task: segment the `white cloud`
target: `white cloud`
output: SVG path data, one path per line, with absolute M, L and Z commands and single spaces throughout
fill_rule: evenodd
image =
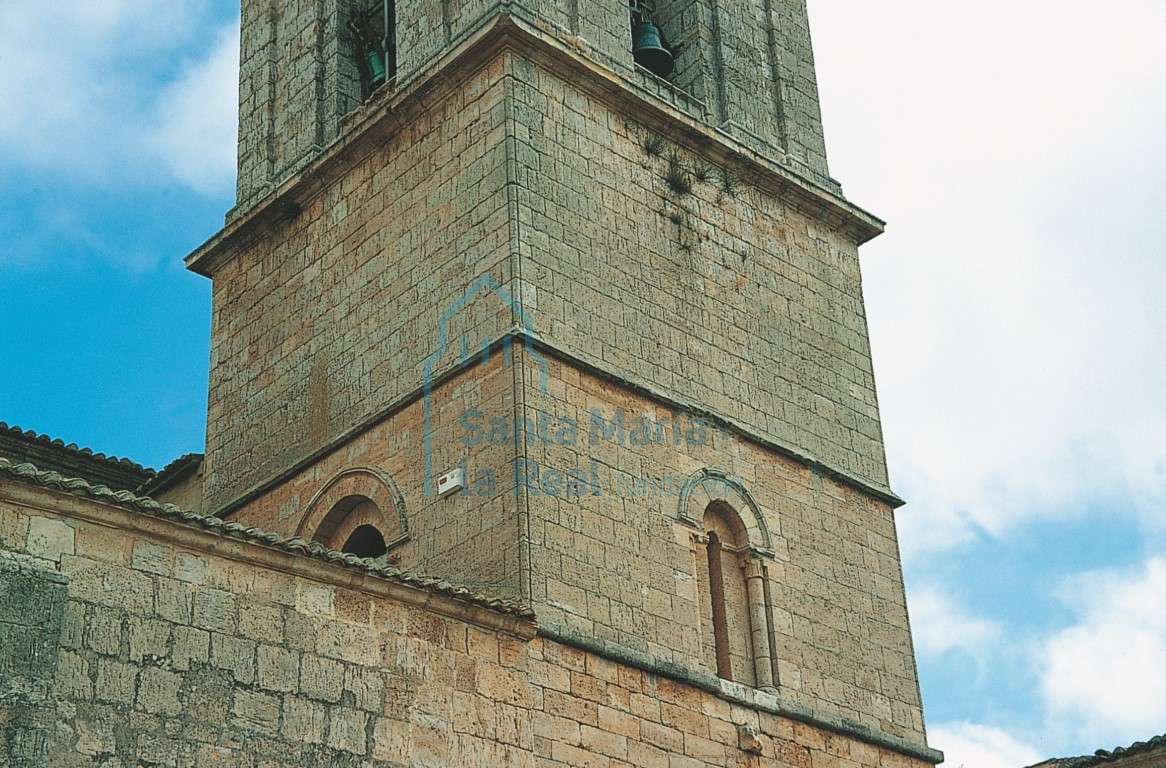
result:
M 1160 733 L 1166 718 L 1166 596 L 1166 560 L 1154 558 L 1135 573 L 1112 571 L 1088 573 L 1067 583 L 1061 596 L 1078 611 L 1080 622 L 1054 635 L 1043 647 L 1042 690 L 1054 724 L 1075 731 L 1101 747 L 1109 748 Z
M 1125 509 L 1148 527 L 1163 527 L 1166 485 L 1166 355 L 1158 354 L 1166 326 L 1159 304 L 1166 278 L 1161 242 L 1166 241 L 1166 147 L 1159 138 L 1166 133 L 1166 51 L 1161 0 L 1130 0 L 1101 13 L 1082 0 L 1061 3 L 990 0 L 972 7 L 896 0 L 886 3 L 825 2 L 812 7 L 832 168 L 854 200 L 890 220 L 889 231 L 862 250 L 877 376 L 893 484 L 911 503 L 900 519 L 904 556 L 944 550 L 980 533 L 1000 537 L 1035 515 L 1080 515 L 1101 500 Z
M 909 603 L 912 631 L 917 651 L 922 654 L 937 656 L 952 650 L 959 650 L 980 661 L 1000 637 L 1000 627 L 993 622 L 970 616 L 950 599 L 931 585 L 912 591 L 909 596 Z
M 947 768 L 1021 768 L 1032 765 L 1048 757 L 1040 755 L 1033 747 L 1018 740 L 1001 729 L 967 722 L 953 722 L 936 725 L 929 728 L 929 744 L 945 753 L 945 761 L 941 764 Z
M 112 188 L 139 183 L 154 184 L 159 179 L 158 158 L 144 151 L 159 110 L 172 110 L 179 97 L 162 86 L 184 73 L 183 56 L 206 35 L 211 5 L 205 0 L 106 0 L 80 3 L 57 0 L 8 0 L 0 5 L 0 104 L 4 105 L 5 119 L 0 121 L 0 148 L 9 169 L 20 169 L 38 176 L 48 175 L 54 185 L 65 178 L 85 184 Z M 185 166 L 174 169 L 177 178 L 185 183 L 201 178 Z
M 157 111 L 157 125 L 151 137 L 150 144 L 159 157 L 175 176 L 195 190 L 207 193 L 229 188 L 234 180 L 236 160 L 239 36 L 238 24 L 231 23 L 219 32 L 218 41 L 206 59 L 189 67 L 160 96 Z

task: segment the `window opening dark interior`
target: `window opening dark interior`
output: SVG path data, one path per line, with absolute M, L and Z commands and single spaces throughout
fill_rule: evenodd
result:
M 356 528 L 349 537 L 342 548 L 342 552 L 364 558 L 376 559 L 385 555 L 387 551 L 387 547 L 384 537 L 374 526 L 365 524 Z
M 395 77 L 396 71 L 395 18 L 395 0 L 374 0 L 369 5 L 357 4 L 346 23 L 355 40 L 357 49 L 357 63 L 367 95 Z
M 656 23 L 653 17 L 656 11 L 655 0 L 629 0 L 629 9 L 631 17 L 632 41 L 633 46 L 632 50 L 634 61 L 638 64 L 659 77 L 666 78 L 671 74 L 674 66 L 674 54 L 665 38 L 662 30 Z

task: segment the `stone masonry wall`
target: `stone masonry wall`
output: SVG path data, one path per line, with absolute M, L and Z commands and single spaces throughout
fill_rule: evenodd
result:
M 695 533 L 681 518 L 683 485 L 704 468 L 719 470 L 750 493 L 769 530 L 772 554 L 766 561 L 777 690 L 790 703 L 900 737 L 923 741 L 923 721 L 891 507 L 733 432 L 721 429 L 550 356 L 515 348 L 509 366 L 496 354 L 487 366 L 474 365 L 436 388 L 431 448 L 435 473 L 462 465 L 468 488 L 445 498 L 425 494 L 421 463 L 423 402 L 416 401 L 232 514 L 232 520 L 289 535 L 311 536 L 301 528 L 309 502 L 334 476 L 353 467 L 372 466 L 391 474 L 403 496 L 413 538 L 392 551 L 404 566 L 533 601 L 541 622 L 713 676 L 702 654 Z M 687 513 L 698 520 L 709 499 L 696 499 Z M 636 434 L 637 424 L 649 424 L 649 431 Z
M 732 0 L 718 4 L 700 0 L 664 0 L 660 2 L 657 21 L 677 48 L 677 70 L 668 82 L 710 107 L 713 125 L 785 162 L 815 183 L 837 192 L 837 184 L 828 176 L 805 0 Z M 357 47 L 345 25 L 353 6 L 352 0 L 299 0 L 274 5 L 266 0 L 244 0 L 242 12 L 238 211 L 244 212 L 267 192 L 311 161 L 340 135 L 342 118 L 360 104 L 363 92 L 356 63 Z M 426 74 L 440 59 L 503 12 L 521 16 L 634 83 L 657 79 L 633 65 L 630 20 L 625 0 L 514 2 L 504 5 L 496 0 L 396 0 L 397 76 L 394 85 L 399 88 Z
M 702 669 L 691 535 L 677 520 L 674 498 L 621 498 L 611 487 L 619 479 L 684 478 L 705 466 L 730 473 L 748 486 L 776 538 L 768 575 L 779 689 L 799 705 L 906 738 L 922 738 L 922 721 L 890 507 L 785 456 L 766 441 L 809 455 L 881 488 L 886 482 L 855 245 L 727 166 L 710 166 L 705 156 L 622 116 L 600 99 L 565 85 L 535 61 L 505 53 L 422 112 L 366 157 L 352 157 L 343 179 L 309 200 L 300 216 L 217 271 L 211 410 L 208 440 L 208 511 L 258 487 L 232 519 L 291 535 L 299 532 L 310 499 L 343 470 L 366 466 L 387 472 L 401 489 L 414 537 L 396 552 L 408 566 L 532 600 L 545 621 L 692 669 Z M 545 445 L 535 433 L 540 412 L 570 417 L 586 431 L 594 408 L 609 420 L 618 409 L 662 422 L 692 406 L 737 426 L 701 446 Z M 544 498 L 511 483 L 519 459 L 590 483 L 592 459 L 600 465 L 608 493 Z M 520 349 L 444 377 L 520 322 L 518 308 L 544 346 L 550 390 L 539 392 L 540 363 Z M 424 494 L 425 371 L 433 371 L 430 472 L 440 473 L 466 462 L 471 491 L 440 500 Z M 499 442 L 470 437 L 462 417 L 474 410 L 510 425 Z M 482 467 L 493 471 L 493 484 L 479 485 Z M 457 157 L 473 172 L 457 173 Z
M 532 596 L 541 624 L 561 626 L 715 675 L 702 657 L 699 588 L 704 546 L 693 541 L 695 531 L 682 515 L 699 523 L 706 506 L 717 497 L 714 487 L 688 496 L 686 487 L 702 470 L 715 469 L 747 492 L 765 521 L 771 554 L 764 557 L 779 695 L 795 704 L 905 738 L 923 740 L 923 722 L 892 507 L 737 434 L 702 422 L 699 416 L 634 393 L 566 362 L 549 359 L 547 392 L 542 393 L 536 364 L 527 364 L 523 396 L 528 424 L 548 425 L 527 437 L 522 489 L 530 519 Z M 746 522 L 750 518 L 737 493 L 726 498 Z M 561 478 L 587 479 L 575 492 Z M 744 635 L 746 626 L 729 629 Z
M 242 1 L 238 199 L 240 211 L 244 211 L 275 186 L 309 162 L 340 135 L 341 119 L 361 103 L 362 88 L 356 63 L 357 45 L 345 25 L 355 4 L 352 0 L 298 0 L 276 4 L 263 0 Z M 420 77 L 442 56 L 499 12 L 498 0 L 396 0 L 397 86 Z M 622 0 L 608 0 L 583 4 L 558 0 L 554 3 L 532 4 L 525 12 L 556 24 L 561 32 L 583 35 L 608 64 L 631 69 L 626 7 Z
M 50 683 L 36 708 L 21 703 L 9 676 L 0 683 L 0 764 L 16 766 L 360 766 L 368 768 L 411 766 L 560 766 L 704 768 L 747 765 L 810 768 L 909 768 L 925 764 L 878 746 L 751 707 L 533 634 L 533 624 L 452 597 L 153 517 L 124 507 L 6 480 L 0 487 L 0 552 L 8 566 L 0 568 L 0 587 L 7 591 L 23 577 L 54 585 L 46 593 L 60 612 L 60 624 L 40 622 L 41 634 L 57 632 L 58 654 L 45 662 L 13 658 L 21 673 Z
M 677 52 L 676 68 L 669 80 L 710 107 L 716 124 L 735 137 L 762 148 L 822 186 L 837 191 L 837 182 L 829 178 L 805 0 L 658 0 L 656 20 Z
M 436 387 L 432 397 L 432 431 L 428 449 L 424 437 L 425 402 L 420 397 L 398 412 L 230 514 L 230 520 L 287 535 L 310 538 L 315 532 L 303 528 L 311 499 L 341 472 L 356 467 L 373 467 L 390 475 L 403 496 L 411 538 L 391 551 L 404 568 L 413 568 L 461 583 L 477 585 L 498 595 L 521 597 L 519 500 L 514 492 L 509 470 L 519 452 L 512 430 L 516 416 L 515 381 L 519 371 L 497 354 L 486 366 L 476 364 Z M 432 492 L 437 475 L 463 464 L 471 471 L 472 489 L 440 499 Z M 489 440 L 468 433 L 463 418 L 473 425 L 485 425 L 497 419 L 509 426 L 503 439 Z M 500 468 L 490 487 L 472 469 L 484 466 Z M 430 494 L 426 493 L 424 463 L 426 449 L 431 453 Z
M 421 386 L 426 358 L 439 349 L 442 313 L 454 309 L 459 335 L 495 339 L 516 323 L 515 307 L 520 304 L 537 333 L 568 354 L 681 402 L 700 406 L 758 434 L 883 489 L 886 476 L 855 244 L 736 175 L 740 169 L 711 166 L 702 155 L 649 131 L 518 56 L 501 55 L 487 68 L 405 112 L 398 131 L 287 220 L 215 272 L 206 508 L 214 512 L 336 440 Z M 481 317 L 458 309 L 465 293 L 486 273 L 504 295 Z
M 277 226 L 214 274 L 212 337 L 206 476 L 207 511 L 212 513 L 349 430 L 423 384 L 426 358 L 438 351 L 440 315 L 458 303 L 474 278 L 490 273 L 501 286 L 509 283 L 508 242 L 510 224 L 505 189 L 505 106 L 502 96 L 503 63 L 499 60 L 449 92 L 431 95 L 433 103 L 398 126 L 392 138 L 348 169 L 344 178 L 312 198 L 297 216 Z M 482 337 L 496 337 L 514 324 L 512 305 L 501 299 L 478 302 L 455 315 L 449 337 L 454 344 L 470 333 L 476 350 Z M 456 347 L 439 360 L 443 371 L 460 352 Z
M 285 0 L 279 3 L 245 0 L 242 4 L 241 31 L 237 200 L 243 210 L 292 172 L 305 164 L 337 136 L 341 118 L 360 104 L 362 92 L 356 61 L 356 47 L 345 25 L 352 8 L 352 0 Z
M 522 280 L 534 287 L 526 305 L 539 336 L 576 358 L 675 400 L 728 418 L 760 437 L 797 450 L 880 488 L 887 480 L 856 246 L 851 238 L 824 225 L 742 176 L 742 168 L 717 165 L 708 155 L 652 130 L 542 68 L 515 66 L 513 92 Z

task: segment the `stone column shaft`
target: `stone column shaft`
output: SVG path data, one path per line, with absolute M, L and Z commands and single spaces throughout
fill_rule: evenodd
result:
M 750 559 L 746 566 L 746 577 L 755 674 L 756 688 L 773 689 L 772 665 L 764 585 L 764 568 L 758 560 Z

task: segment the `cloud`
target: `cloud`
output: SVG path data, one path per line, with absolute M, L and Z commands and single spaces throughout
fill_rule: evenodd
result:
M 887 233 L 862 249 L 865 286 L 892 483 L 910 504 L 899 518 L 905 558 L 940 552 L 979 536 L 1002 537 L 1032 518 L 1085 515 L 1101 501 L 1161 530 L 1166 502 L 1166 402 L 1166 356 L 1155 353 L 1166 334 L 1166 315 L 1158 310 L 1166 275 L 1160 244 L 1166 240 L 1166 147 L 1158 138 L 1166 132 L 1166 48 L 1160 45 L 1162 18 L 1159 0 L 1131 0 L 1101 17 L 1084 1 L 1021 4 L 992 0 L 972 8 L 904 0 L 887 3 L 820 5 L 813 12 L 815 37 L 849 54 L 818 51 L 832 167 L 852 198 L 890 220 Z M 956 35 L 933 35 L 931 29 L 960 30 Z
M 1053 635 L 1043 646 L 1042 689 L 1053 723 L 1081 734 L 1085 738 L 1107 748 L 1158 734 L 1166 720 L 1166 599 L 1166 560 L 1154 557 L 1135 572 L 1111 571 L 1092 572 L 1066 582 L 1061 597 L 1078 612 L 1078 623 Z
M 238 100 L 239 27 L 232 22 L 219 31 L 217 43 L 206 58 L 185 69 L 177 80 L 162 91 L 156 110 L 157 124 L 148 142 L 164 165 L 180 180 L 196 191 L 211 193 L 230 187 L 235 179 Z
M 181 89 L 165 87 L 188 58 L 203 45 L 216 8 L 209 0 L 105 0 L 99 3 L 77 3 L 60 0 L 8 0 L 0 6 L 0 102 L 5 106 L 5 120 L 0 121 L 0 151 L 6 158 L 5 176 L 19 172 L 50 187 L 66 182 L 113 189 L 129 184 L 156 185 L 159 179 L 203 180 L 184 166 L 159 174 L 158 157 L 141 150 L 148 146 L 152 128 L 181 102 Z
M 1032 747 L 1018 740 L 1001 729 L 967 722 L 950 722 L 929 727 L 929 744 L 945 753 L 945 761 L 941 764 L 947 768 L 1019 768 L 1035 764 L 1044 758 Z
M 933 586 L 912 590 L 909 604 L 913 637 L 918 653 L 936 656 L 957 649 L 980 661 L 1000 636 L 1000 627 L 993 622 L 968 615 L 949 598 Z
M 1073 567 L 1066 557 L 1027 555 L 1042 548 L 1032 532 L 1056 530 L 1048 521 L 1066 522 L 1065 531 L 1099 530 L 1103 519 L 1144 536 L 1147 550 L 1166 537 L 1166 356 L 1159 353 L 1166 330 L 1160 299 L 1166 289 L 1166 217 L 1166 92 L 1162 0 L 1129 0 L 1099 16 L 1085 0 L 1022 3 L 994 0 L 970 6 L 896 0 L 876 4 L 845 1 L 810 5 L 831 167 L 850 199 L 889 220 L 887 232 L 862 248 L 864 287 L 892 486 L 909 502 L 896 516 L 909 585 L 930 584 L 910 592 L 911 616 L 928 707 L 956 719 L 1008 724 L 1008 732 L 955 722 L 931 729 L 933 743 L 949 752 L 949 765 L 986 766 L 1043 726 L 1064 746 L 1006 761 L 1013 768 L 1056 754 L 1082 753 L 1159 733 L 1166 716 L 1134 695 L 1119 709 L 1126 678 L 1155 654 L 1161 635 L 1136 607 L 1119 608 L 1118 596 L 1149 588 L 1150 571 L 1115 581 L 1079 583 L 1078 620 L 1064 621 L 1064 608 L 1034 591 L 1057 575 L 1040 569 Z M 1009 582 L 1018 594 L 1002 594 L 970 615 L 945 596 L 969 592 L 944 580 L 968 576 L 957 567 L 992 568 L 980 553 L 996 554 L 1010 568 L 989 584 Z M 1136 705 L 1158 716 L 1152 727 L 1105 731 Z M 969 655 L 989 684 L 968 683 L 969 670 L 954 653 Z M 1092 563 L 1142 558 L 1142 552 L 1097 552 Z M 1141 690 L 1166 689 L 1153 672 Z

